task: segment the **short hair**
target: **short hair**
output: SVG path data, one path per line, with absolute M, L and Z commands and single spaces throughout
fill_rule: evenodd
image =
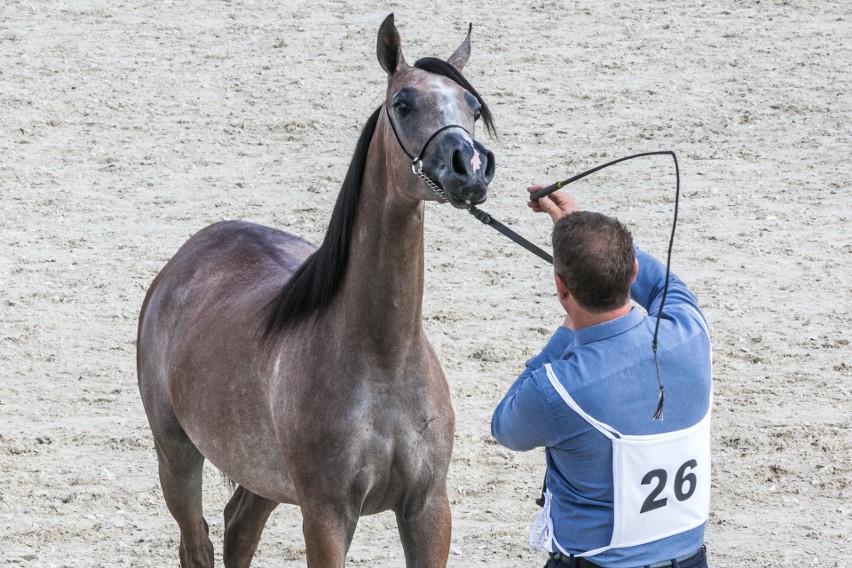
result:
M 560 218 L 553 228 L 552 239 L 555 271 L 563 280 L 568 290 L 582 308 L 592 312 L 599 313 L 619 308 L 629 302 L 635 259 L 632 236 L 629 230 L 616 219 L 599 213 L 587 211 L 578 211 Z

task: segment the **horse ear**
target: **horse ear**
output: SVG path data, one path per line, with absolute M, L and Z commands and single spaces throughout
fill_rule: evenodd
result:
M 471 23 L 466 37 L 462 43 L 448 59 L 447 62 L 453 66 L 457 71 L 461 72 L 468 60 L 470 55 L 471 49 L 470 41 L 472 29 L 472 23 Z
M 377 56 L 380 64 L 387 73 L 392 76 L 403 67 L 407 65 L 404 58 L 400 45 L 400 36 L 394 24 L 394 14 L 390 13 L 386 18 L 381 25 L 378 33 L 377 42 Z

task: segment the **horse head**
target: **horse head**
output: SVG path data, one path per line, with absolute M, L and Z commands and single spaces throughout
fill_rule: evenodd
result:
M 379 62 L 388 75 L 388 85 L 382 118 L 399 144 L 387 144 L 388 162 L 395 165 L 389 169 L 392 185 L 412 199 L 448 201 L 456 207 L 467 208 L 485 202 L 488 185 L 493 178 L 495 166 L 493 153 L 474 138 L 475 125 L 481 118 L 490 134 L 495 132 L 489 108 L 461 73 L 470 55 L 470 28 L 464 41 L 446 61 L 433 58 L 421 58 L 412 67 L 406 63 L 400 45 L 400 38 L 391 13 L 381 25 L 377 40 L 377 54 Z

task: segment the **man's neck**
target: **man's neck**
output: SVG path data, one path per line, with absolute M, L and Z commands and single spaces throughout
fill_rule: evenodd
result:
M 569 312 L 575 329 L 576 330 L 607 322 L 621 317 L 631 312 L 632 306 L 628 303 L 623 306 L 613 310 L 604 312 L 590 312 L 574 304 Z

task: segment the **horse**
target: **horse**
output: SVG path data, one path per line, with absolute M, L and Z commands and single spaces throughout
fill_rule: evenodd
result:
M 409 66 L 404 57 L 391 13 L 378 28 L 377 59 L 389 78 L 384 99 L 363 128 L 320 247 L 280 230 L 246 222 L 227 221 L 211 225 L 194 234 L 163 267 L 147 291 L 138 324 L 137 365 L 140 394 L 153 436 L 163 497 L 180 530 L 179 558 L 182 567 L 213 567 L 214 552 L 202 510 L 202 466 L 206 458 L 237 487 L 224 510 L 223 564 L 228 567 L 249 567 L 268 517 L 280 502 L 301 508 L 307 565 L 311 568 L 342 567 L 360 516 L 394 511 L 407 567 L 446 567 L 452 524 L 445 481 L 452 452 L 455 420 L 445 376 L 422 327 L 425 203 L 435 201 L 466 209 L 484 201 L 494 173 L 494 155 L 472 135 L 478 120 L 494 135 L 493 119 L 486 104 L 461 73 L 470 55 L 471 25 L 463 42 L 448 59 L 424 58 Z

